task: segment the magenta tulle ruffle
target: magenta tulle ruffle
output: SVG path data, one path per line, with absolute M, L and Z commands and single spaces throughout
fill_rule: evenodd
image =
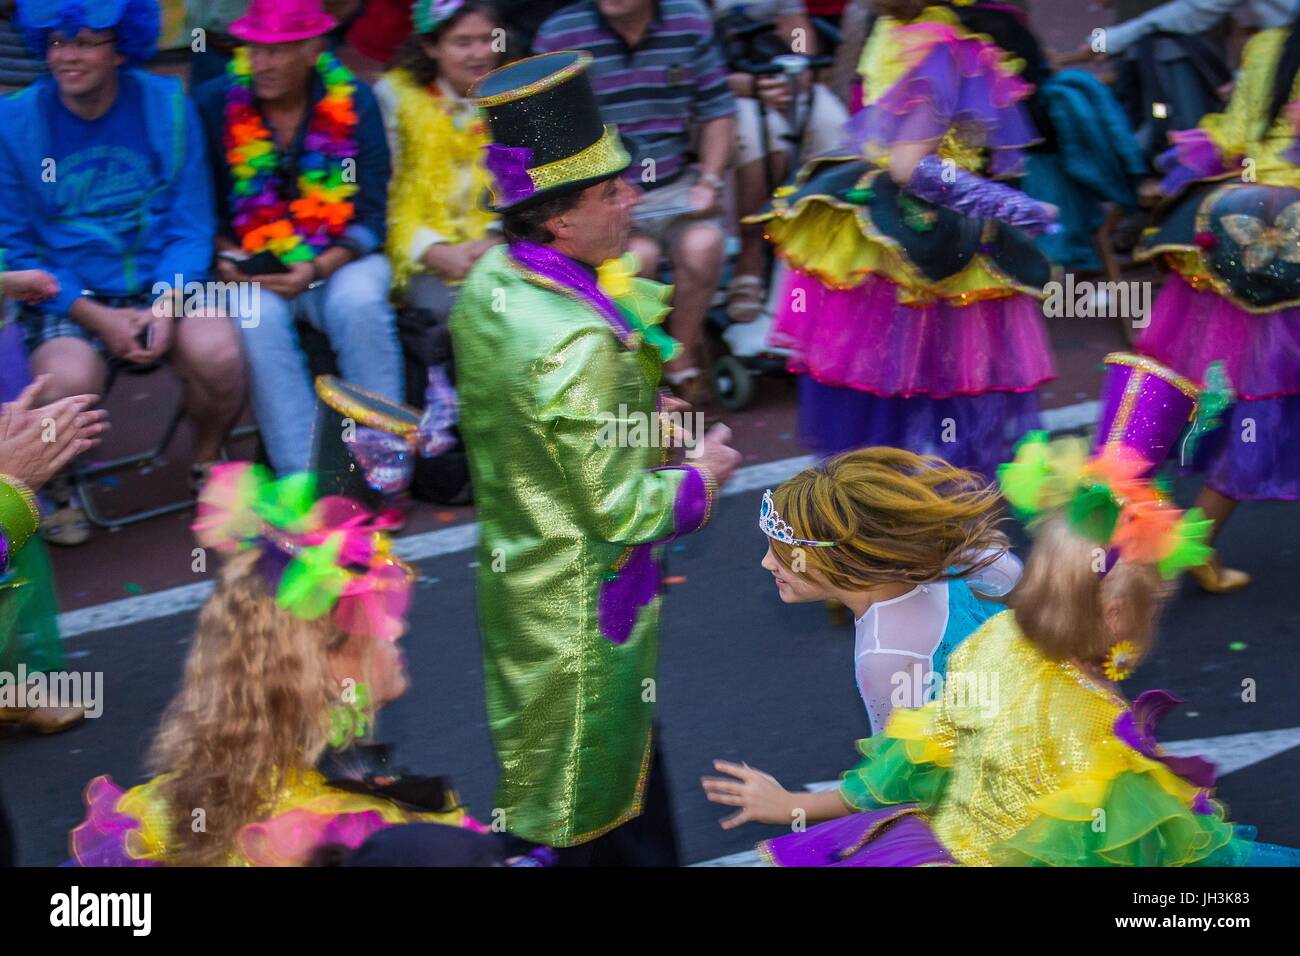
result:
M 73 861 L 77 866 L 92 867 L 156 866 L 160 862 L 134 858 L 127 852 L 126 841 L 129 834 L 140 826 L 138 821 L 117 811 L 116 806 L 124 791 L 112 783 L 109 778 L 101 776 L 91 781 L 85 793 L 87 812 L 86 820 L 72 832 L 70 841 Z
M 1037 299 L 1020 294 L 958 306 L 941 300 L 925 305 L 905 305 L 897 302 L 898 287 L 881 275 L 870 275 L 857 288 L 833 290 L 807 274 L 791 268 L 786 274 L 784 304 L 774 319 L 771 343 L 791 351 L 790 371 L 811 374 L 819 383 L 852 388 L 884 397 L 926 396 L 936 398 L 1000 391 L 1030 391 L 1055 376 L 1050 345 Z M 793 311 L 794 303 L 805 305 L 803 311 Z
M 238 839 L 239 849 L 252 866 L 306 866 L 317 846 L 342 845 L 354 850 L 374 833 L 391 826 L 377 810 L 337 814 L 322 814 L 303 809 L 295 809 L 275 816 L 265 821 L 248 825 L 241 830 Z
M 876 156 L 894 143 L 930 141 L 944 135 L 950 128 L 960 125 L 965 142 L 993 150 L 989 173 L 995 177 L 1019 173 L 1024 159 L 1018 148 L 1040 139 L 1020 104 L 1032 91 L 1032 86 L 1001 66 L 1002 51 L 973 37 L 963 37 L 950 26 L 920 22 L 897 30 L 899 41 L 906 43 L 912 33 L 929 33 L 935 45 L 916 66 L 867 107 L 851 117 L 845 133 L 853 148 Z
M 1165 176 L 1161 183 L 1161 189 L 1166 195 L 1175 196 L 1191 183 L 1200 180 L 1220 177 L 1228 172 L 1218 147 L 1206 130 L 1198 128 L 1169 132 L 1172 147 L 1156 158 L 1155 165 Z
M 1197 291 L 1177 273 L 1171 273 L 1153 304 L 1150 324 L 1138 339 L 1138 348 L 1200 385 L 1210 362 L 1223 361 L 1233 389 L 1240 399 L 1264 399 L 1300 393 L 1300 306 L 1263 313 L 1250 313 L 1210 290 Z

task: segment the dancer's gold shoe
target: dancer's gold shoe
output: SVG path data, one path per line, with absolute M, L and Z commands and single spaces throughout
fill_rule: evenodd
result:
M 1213 594 L 1224 594 L 1238 591 L 1248 586 L 1252 580 L 1249 574 L 1241 570 L 1225 567 L 1216 559 L 1209 563 L 1190 569 L 1189 573 L 1203 591 Z

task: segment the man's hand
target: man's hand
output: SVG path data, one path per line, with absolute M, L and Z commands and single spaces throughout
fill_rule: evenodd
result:
M 732 433 L 726 425 L 716 423 L 694 447 L 687 450 L 686 464 L 699 464 L 712 475 L 720 489 L 728 481 L 741 459 L 741 454 L 729 445 Z
M 254 277 L 249 276 L 243 272 L 238 263 L 225 256 L 217 255 L 214 261 L 214 270 L 222 282 L 244 282 L 253 281 Z
M 261 275 L 256 277 L 262 289 L 276 294 L 287 300 L 292 300 L 305 291 L 315 279 L 316 271 L 310 262 L 296 262 L 286 264 L 287 273 Z
M 90 331 L 103 340 L 111 356 L 139 364 L 149 363 L 148 353 L 140 343 L 138 337 L 153 317 L 148 309 L 113 308 L 80 299 L 73 311 L 86 315 L 84 319 L 77 315 L 73 316 Z
M 784 789 L 774 777 L 746 765 L 717 760 L 713 764 L 716 769 L 729 777 L 702 777 L 701 783 L 709 801 L 741 808 L 736 813 L 721 820 L 720 825 L 725 829 L 731 829 L 750 821 L 774 824 L 791 824 L 796 811 L 794 794 Z
M 92 408 L 100 396 L 87 394 L 68 397 L 39 408 L 32 408 L 35 397 L 48 381 L 48 375 L 39 377 L 13 401 L 0 408 L 0 472 L 15 476 L 35 491 L 75 457 L 98 444 L 102 433 L 108 428 L 106 411 Z
M 767 108 L 782 111 L 788 107 L 792 99 L 791 84 L 783 74 L 776 75 L 759 75 L 756 79 L 755 84 L 756 96 Z
M 152 343 L 148 349 L 141 348 L 141 363 L 149 363 L 157 361 L 169 352 L 174 339 L 175 319 L 174 312 L 175 299 L 167 299 L 165 303 L 166 308 L 156 308 L 152 310 L 141 310 L 143 314 L 141 329 L 146 332 L 145 341 Z
M 21 302 L 34 303 L 44 301 L 58 294 L 60 286 L 56 278 L 41 270 L 20 270 L 3 274 L 3 291 L 6 296 Z
M 719 196 L 718 190 L 708 182 L 701 181 L 694 184 L 691 188 L 688 195 L 688 203 L 693 211 L 687 215 L 691 217 L 705 217 L 717 211 Z

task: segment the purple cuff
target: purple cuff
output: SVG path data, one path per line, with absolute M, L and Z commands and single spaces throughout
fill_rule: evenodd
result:
M 1156 157 L 1155 166 L 1166 174 L 1161 183 L 1161 191 L 1168 196 L 1176 195 L 1192 182 L 1222 177 L 1231 171 L 1224 163 L 1218 146 L 1204 129 L 1195 128 L 1168 133 L 1173 147 Z
M 995 219 L 1020 228 L 1031 235 L 1055 232 L 1060 229 L 1044 205 L 1016 189 L 990 181 L 941 159 L 933 153 L 924 157 L 915 167 L 906 187 L 907 191 L 926 201 L 955 211 L 966 216 Z
M 0 575 L 7 573 L 9 569 L 11 557 L 9 536 L 0 528 Z
M 714 494 L 710 481 L 705 478 L 703 470 L 692 465 L 684 465 L 651 469 L 657 471 L 685 471 L 685 477 L 678 489 L 674 504 L 674 535 L 689 534 L 703 527 L 711 516 Z

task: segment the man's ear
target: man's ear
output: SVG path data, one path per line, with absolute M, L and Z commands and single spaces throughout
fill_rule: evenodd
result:
M 571 233 L 571 228 L 568 222 L 567 212 L 555 215 L 546 221 L 545 226 L 548 231 L 557 239 L 567 239 Z

